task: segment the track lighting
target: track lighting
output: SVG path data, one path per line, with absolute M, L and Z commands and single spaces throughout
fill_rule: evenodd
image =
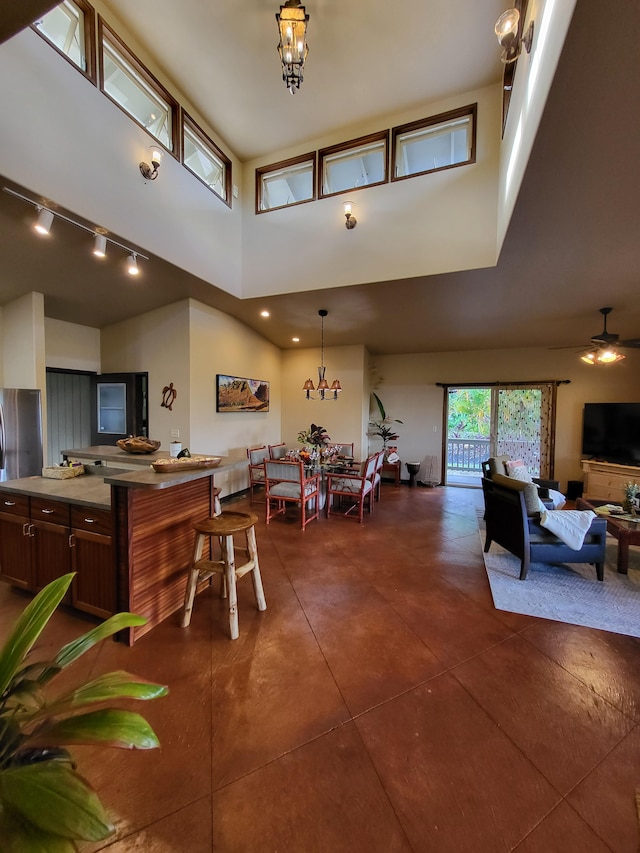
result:
M 54 213 L 47 209 L 38 207 L 39 212 L 37 220 L 33 227 L 40 235 L 49 235 L 50 229 L 52 225 L 54 217 Z
M 141 253 L 103 233 L 104 229 L 97 226 L 90 227 L 69 217 L 57 209 L 55 213 L 49 209 L 42 206 L 42 204 L 5 186 L 3 191 L 34 206 L 38 212 L 38 217 L 33 227 L 39 234 L 48 235 L 55 217 L 92 234 L 94 242 L 92 252 L 97 257 L 102 258 L 106 256 L 107 243 L 117 246 L 128 253 L 128 272 L 132 275 L 138 275 L 140 271 L 137 264 L 137 259 L 141 258 L 148 261 L 150 259 Z M 52 204 L 57 208 L 54 202 L 47 202 Z
M 139 168 L 141 173 L 146 180 L 152 181 L 156 179 L 158 175 L 158 171 L 162 160 L 162 152 L 158 146 L 151 146 L 150 148 L 151 166 L 144 161 L 139 163 Z
M 137 263 L 137 257 L 136 253 L 132 253 L 128 258 L 127 265 L 127 272 L 131 275 L 136 277 L 139 273 L 139 269 Z
M 106 236 L 102 234 L 96 233 L 94 239 L 94 244 L 93 253 L 96 257 L 103 258 L 106 256 L 106 249 L 107 241 Z

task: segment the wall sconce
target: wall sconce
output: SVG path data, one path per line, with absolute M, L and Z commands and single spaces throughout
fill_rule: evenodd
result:
M 150 146 L 151 158 L 151 166 L 144 161 L 139 163 L 140 172 L 146 180 L 152 181 L 156 179 L 158 175 L 158 171 L 162 160 L 162 152 L 158 146 Z
M 135 276 L 139 275 L 139 270 L 137 262 L 137 257 L 136 253 L 132 253 L 128 258 L 127 263 L 127 271 L 130 275 Z
M 106 256 L 106 251 L 107 241 L 106 236 L 102 234 L 96 233 L 94 237 L 94 244 L 93 253 L 96 257 L 103 258 Z
M 518 9 L 512 8 L 502 13 L 495 24 L 495 32 L 502 50 L 501 61 L 506 64 L 513 62 L 519 58 L 523 45 L 527 53 L 531 52 L 534 30 L 534 23 L 532 19 L 525 33 L 519 36 L 520 28 L 520 13 Z
M 346 218 L 345 227 L 349 230 L 355 228 L 358 222 L 352 212 L 353 208 L 353 203 L 349 201 L 345 201 L 343 206 L 344 210 L 345 220 Z
M 40 235 L 48 235 L 53 222 L 54 216 L 53 212 L 45 208 L 38 208 L 39 211 L 37 219 L 33 227 Z

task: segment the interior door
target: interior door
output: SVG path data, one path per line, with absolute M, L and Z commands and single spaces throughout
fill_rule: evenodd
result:
M 118 440 L 130 436 L 148 436 L 148 373 L 116 373 L 91 376 L 91 445 L 115 445 Z

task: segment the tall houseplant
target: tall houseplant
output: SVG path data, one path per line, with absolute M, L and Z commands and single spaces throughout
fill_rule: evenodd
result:
M 369 434 L 380 437 L 383 441 L 383 447 L 386 453 L 388 441 L 397 441 L 399 437 L 395 430 L 391 425 L 393 423 L 403 424 L 402 420 L 388 417 L 384 407 L 378 395 L 372 392 L 372 396 L 376 402 L 378 410 L 380 414 L 380 418 L 369 422 Z
M 130 698 L 146 700 L 165 695 L 168 691 L 165 686 L 143 681 L 124 671 L 105 674 L 51 698 L 45 695 L 44 688 L 63 670 L 100 641 L 123 629 L 144 624 L 147 619 L 130 613 L 117 614 L 60 649 L 53 659 L 34 662 L 27 661 L 27 656 L 65 594 L 73 578 L 72 572 L 55 580 L 38 593 L 24 610 L 0 652 L 0 849 L 5 853 L 69 853 L 77 850 L 76 840 L 97 841 L 109 837 L 115 829 L 90 783 L 78 773 L 66 745 L 85 744 L 144 749 L 156 748 L 160 743 L 148 723 L 137 713 L 112 707 L 113 699 Z

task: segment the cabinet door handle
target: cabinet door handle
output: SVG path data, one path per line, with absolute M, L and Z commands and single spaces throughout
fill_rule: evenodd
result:
M 4 502 L 5 507 L 6 506 L 15 506 L 17 502 L 6 500 Z
M 85 522 L 89 524 L 95 523 L 95 520 L 92 518 L 84 518 L 84 522 Z
M 48 509 L 43 509 L 40 511 L 44 514 L 53 514 L 55 511 L 56 510 Z
M 34 526 L 31 522 L 28 526 L 28 536 L 32 538 L 35 537 L 35 530 Z
M 71 548 L 75 547 L 75 534 L 71 533 L 69 536 L 69 541 L 68 539 L 69 544 L 69 548 Z
M 23 536 L 29 536 L 30 534 L 30 528 L 31 526 L 29 522 L 25 522 L 23 525 Z

